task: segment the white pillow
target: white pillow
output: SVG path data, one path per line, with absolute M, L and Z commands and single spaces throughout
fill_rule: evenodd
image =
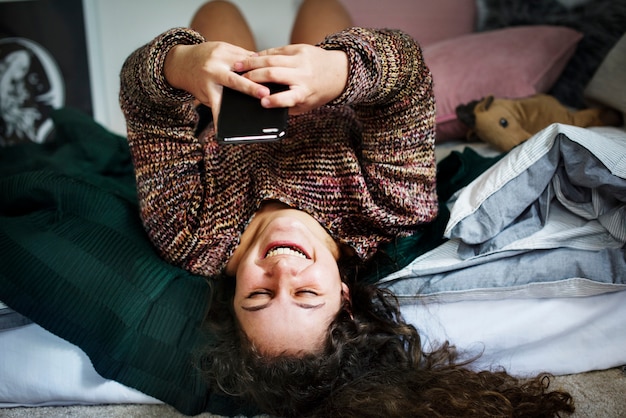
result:
M 626 115 L 626 33 L 616 44 L 607 55 L 587 86 L 584 92 L 585 97 L 593 102 L 597 102 L 616 109 Z
M 448 303 L 431 302 L 426 304 L 417 297 L 411 302 L 403 299 L 402 313 L 406 320 L 416 326 L 422 336 L 423 345 L 427 348 L 449 341 L 467 358 L 481 355 L 471 368 L 481 370 L 503 367 L 510 373 L 520 376 L 530 376 L 543 372 L 560 375 L 612 368 L 626 364 L 626 334 L 622 323 L 626 313 L 626 291 L 622 291 L 587 297 L 567 298 L 510 299 L 483 301 L 463 301 Z
M 113 381 L 105 379 L 96 373 L 87 355 L 76 346 L 54 335 L 35 324 L 24 326 L 0 332 L 0 407 L 82 404 L 126 403 L 145 403 L 152 404 L 161 402 L 140 392 Z

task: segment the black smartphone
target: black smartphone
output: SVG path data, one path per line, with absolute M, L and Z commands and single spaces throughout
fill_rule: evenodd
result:
M 285 136 L 287 127 L 288 108 L 266 108 L 262 107 L 259 99 L 224 86 L 217 126 L 217 139 L 219 143 L 230 144 L 261 142 L 278 140 Z M 264 85 L 269 87 L 272 94 L 286 90 L 288 86 L 268 83 Z

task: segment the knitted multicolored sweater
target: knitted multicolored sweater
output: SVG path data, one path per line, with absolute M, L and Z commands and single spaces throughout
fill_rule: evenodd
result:
M 127 134 L 134 163 L 142 221 L 151 239 L 165 259 L 194 273 L 211 276 L 221 272 L 237 246 L 241 235 L 263 201 L 276 200 L 309 213 L 339 242 L 350 245 L 363 260 L 373 255 L 378 245 L 395 237 L 409 235 L 421 224 L 432 220 L 438 211 L 435 187 L 434 130 L 435 111 L 431 75 L 414 40 L 401 32 L 353 28 L 329 37 L 321 44 L 322 48 L 344 50 L 348 55 L 350 67 L 348 83 L 342 95 L 329 104 L 309 113 L 290 117 L 287 137 L 277 142 L 239 145 L 220 145 L 215 141 L 212 125 L 203 133 L 202 141 L 194 136 L 197 115 L 191 94 L 168 86 L 163 73 L 164 59 L 170 48 L 178 44 L 196 44 L 204 40 L 193 30 L 179 28 L 168 31 L 135 52 L 127 59 L 121 72 L 120 102 L 127 121 Z

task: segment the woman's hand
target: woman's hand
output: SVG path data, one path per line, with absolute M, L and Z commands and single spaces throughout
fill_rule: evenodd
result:
M 172 87 L 184 90 L 193 95 L 197 100 L 211 108 L 215 121 L 218 115 L 222 95 L 223 85 L 261 99 L 270 93 L 268 88 L 248 78 L 243 77 L 235 72 L 235 65 L 256 55 L 256 53 L 224 42 L 205 42 L 197 45 L 177 45 L 170 50 L 166 58 L 164 70 L 165 78 Z
M 327 50 L 311 45 L 299 44 L 269 49 L 254 55 L 249 55 L 233 66 L 235 71 L 245 73 L 243 77 L 250 81 L 257 83 L 273 82 L 290 86 L 288 90 L 271 95 L 256 95 L 262 98 L 262 106 L 267 107 L 289 107 L 292 114 L 303 113 L 326 104 L 341 95 L 347 83 L 349 68 L 347 55 L 343 51 L 333 50 Z

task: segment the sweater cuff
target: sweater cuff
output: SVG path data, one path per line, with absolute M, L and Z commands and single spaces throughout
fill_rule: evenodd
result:
M 169 52 L 174 46 L 181 45 L 193 45 L 205 42 L 205 39 L 197 32 L 191 29 L 185 28 L 174 28 L 164 33 L 155 39 L 150 47 L 149 57 L 148 62 L 150 74 L 154 84 L 155 92 L 173 101 L 177 102 L 193 100 L 193 95 L 184 90 L 178 89 L 171 86 L 167 81 L 165 77 L 164 70 L 165 60 Z
M 369 40 L 373 36 L 370 30 L 355 27 L 329 36 L 319 45 L 321 48 L 331 50 L 340 50 L 346 53 L 348 57 L 349 67 L 349 73 L 347 82 L 344 90 L 341 95 L 329 103 L 330 105 L 351 104 L 367 102 L 374 94 L 373 89 L 380 85 L 380 80 L 378 80 L 380 73 L 377 63 L 377 52 Z

